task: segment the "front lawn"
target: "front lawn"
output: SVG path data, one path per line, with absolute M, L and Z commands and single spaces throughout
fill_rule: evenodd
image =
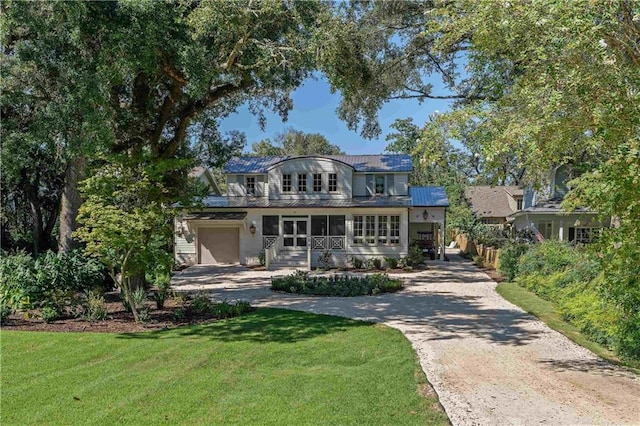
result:
M 65 333 L 2 331 L 1 424 L 216 424 L 221 423 L 244 424 L 448 424 L 447 417 L 441 410 L 435 396 L 420 396 L 428 388 L 410 344 L 398 330 L 341 318 L 274 309 L 260 309 L 248 315 L 214 323 L 171 330 L 127 334 Z

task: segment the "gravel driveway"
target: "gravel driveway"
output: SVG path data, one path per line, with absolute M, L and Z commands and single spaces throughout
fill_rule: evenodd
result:
M 273 293 L 268 289 L 270 276 L 285 274 L 289 271 L 265 272 L 239 267 L 194 266 L 173 277 L 173 285 L 180 290 L 207 290 L 217 300 L 244 299 L 256 306 L 278 307 L 384 323 L 402 331 L 415 348 L 424 371 L 454 425 L 509 425 L 538 424 L 561 425 L 590 424 L 640 424 L 640 378 L 633 373 L 605 362 L 499 296 L 495 291 L 495 283 L 485 274 L 456 255 L 450 255 L 452 262 L 434 262 L 429 271 L 403 275 L 407 288 L 400 293 L 350 298 L 308 297 Z

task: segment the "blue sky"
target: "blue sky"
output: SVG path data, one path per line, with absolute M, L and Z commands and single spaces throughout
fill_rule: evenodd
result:
M 283 123 L 278 114 L 268 114 L 265 132 L 261 131 L 256 117 L 251 114 L 246 106 L 241 107 L 237 113 L 233 113 L 221 123 L 221 131 L 239 130 L 247 134 L 247 146 L 245 150 L 249 151 L 252 143 L 267 138 L 273 139 L 275 135 L 282 133 L 289 127 L 309 133 L 319 133 L 325 136 L 330 143 L 338 145 L 348 154 L 375 154 L 383 152 L 387 145 L 385 137 L 395 131 L 389 127 L 398 118 L 413 117 L 414 123 L 422 126 L 431 114 L 437 110 L 441 112 L 449 110 L 451 102 L 444 100 L 428 100 L 420 104 L 414 100 L 394 100 L 386 103 L 378 114 L 382 132 L 380 138 L 369 140 L 362 138 L 358 132 L 350 131 L 344 122 L 337 118 L 336 112 L 340 99 L 340 94 L 331 94 L 328 82 L 323 78 L 306 80 L 292 95 L 295 107 L 290 111 L 288 121 Z M 442 85 L 439 77 L 430 82 L 435 86 L 434 94 L 443 94 Z

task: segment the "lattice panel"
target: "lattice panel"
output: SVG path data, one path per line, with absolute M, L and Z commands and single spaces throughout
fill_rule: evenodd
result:
M 343 237 L 330 237 L 330 249 L 339 249 L 341 250 L 345 248 L 345 238 Z
M 277 236 L 263 236 L 263 248 L 266 249 L 272 248 L 276 243 L 277 242 L 279 237 Z
M 321 237 L 316 236 L 312 236 L 311 239 L 312 245 L 312 249 L 315 250 L 319 250 L 326 249 L 325 237 L 319 236 Z

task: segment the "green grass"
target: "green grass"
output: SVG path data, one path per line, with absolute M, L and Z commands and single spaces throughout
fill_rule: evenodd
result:
M 399 331 L 386 327 L 341 318 L 274 309 L 260 309 L 248 315 L 207 325 L 164 331 L 128 334 L 57 333 L 2 331 L 1 424 L 58 424 L 306 424 L 449 424 L 446 415 L 438 409 L 437 398 L 420 396 L 418 389 L 426 383 L 410 344 Z
M 560 311 L 557 305 L 549 301 L 543 299 L 513 282 L 503 282 L 497 285 L 496 290 L 502 297 L 526 311 L 536 316 L 551 328 L 566 336 L 573 341 L 589 350 L 600 357 L 615 364 L 622 365 L 638 371 L 640 365 L 634 362 L 622 360 L 616 354 L 605 347 L 588 339 L 579 329 L 563 319 Z

